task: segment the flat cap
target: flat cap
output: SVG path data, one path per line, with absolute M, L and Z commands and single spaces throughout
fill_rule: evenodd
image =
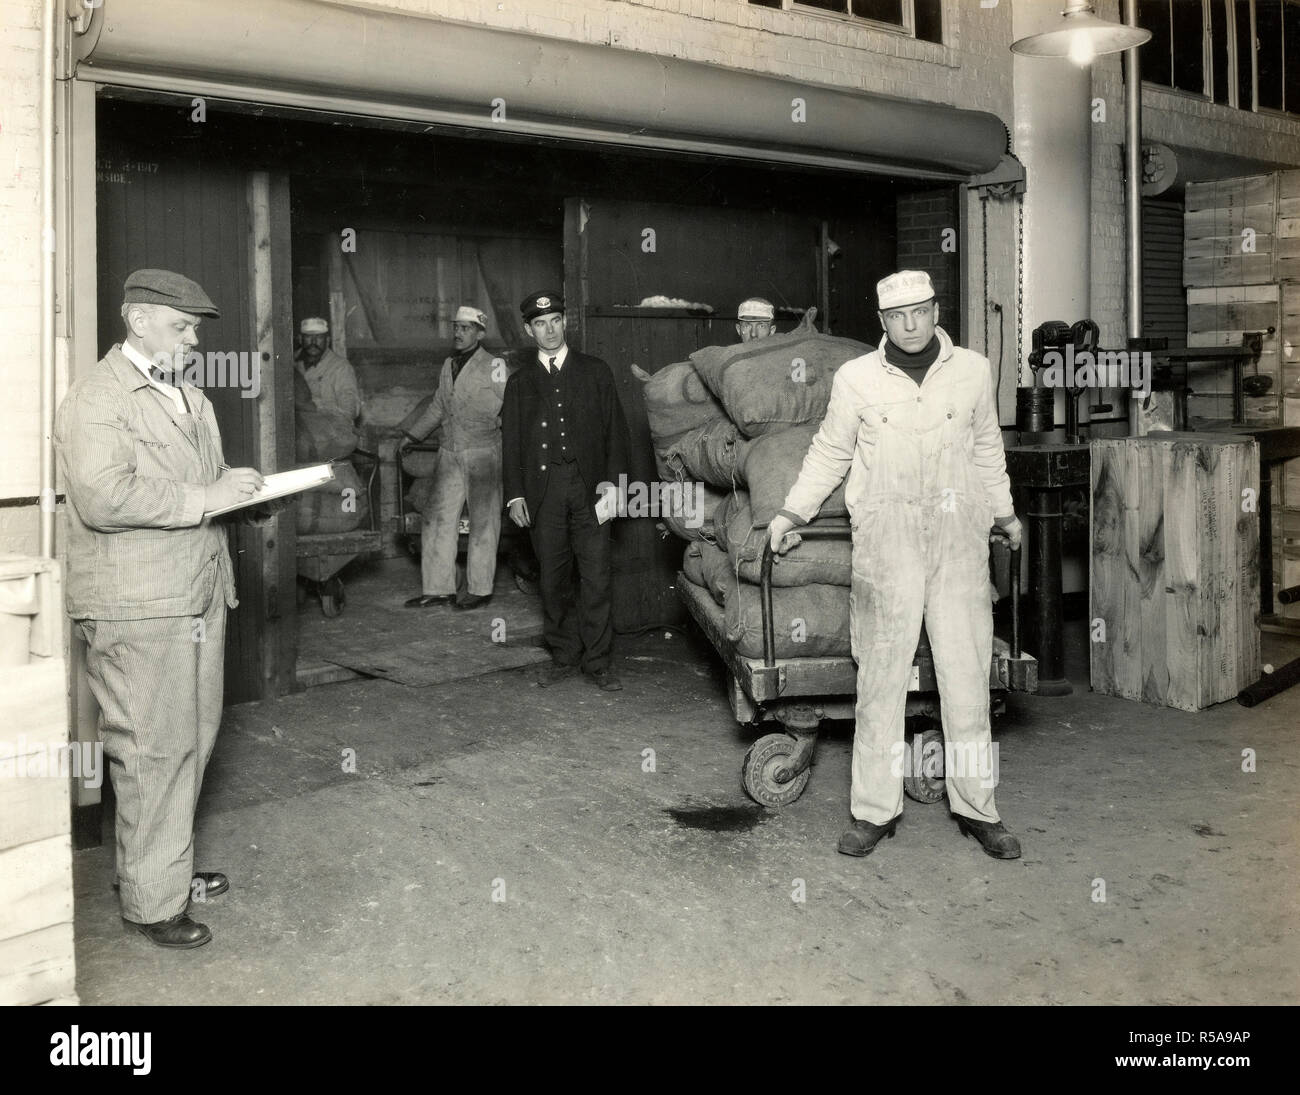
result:
M 521 314 L 524 321 L 528 322 L 539 316 L 554 313 L 563 313 L 565 309 L 563 296 L 557 292 L 549 291 L 540 291 L 529 294 L 522 302 L 520 306 Z
M 141 269 L 133 272 L 125 279 L 123 304 L 138 303 L 161 304 L 189 314 L 215 318 L 221 317 L 219 310 L 206 293 L 196 282 L 180 274 L 171 271 L 156 269 Z
M 328 323 L 323 317 L 308 317 L 301 320 L 300 325 L 300 334 L 326 334 L 330 331 Z
M 932 299 L 936 294 L 929 274 L 923 271 L 902 270 L 880 280 L 877 285 L 878 306 L 881 311 L 917 304 Z

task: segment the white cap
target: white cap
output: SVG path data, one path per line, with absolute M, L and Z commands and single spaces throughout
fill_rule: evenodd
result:
M 737 315 L 739 320 L 774 321 L 774 307 L 772 303 L 762 298 L 750 298 L 741 303 L 738 308 Z
M 877 283 L 878 308 L 882 311 L 920 303 L 934 298 L 935 292 L 929 274 L 923 271 L 902 270 L 888 276 Z
M 300 332 L 303 334 L 324 334 L 329 332 L 329 325 L 324 318 L 316 317 L 310 317 L 302 320 L 300 324 Z
M 475 324 L 485 331 L 487 327 L 487 316 L 481 311 L 469 306 L 460 306 L 456 311 L 453 322 L 458 323 L 470 323 Z

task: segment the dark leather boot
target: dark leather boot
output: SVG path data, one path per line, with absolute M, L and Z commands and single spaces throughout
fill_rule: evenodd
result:
M 162 921 L 151 923 L 124 922 L 159 946 L 174 949 L 190 949 L 204 945 L 212 939 L 212 933 L 206 925 L 194 921 L 184 912 Z
M 1021 857 L 1021 847 L 1017 838 L 1009 833 L 1002 822 L 991 822 L 976 820 L 960 815 L 954 815 L 963 834 L 967 836 L 974 836 L 989 856 L 1000 859 L 1014 859 Z
M 877 825 L 867 821 L 855 819 L 851 827 L 842 834 L 837 845 L 837 851 L 843 854 L 862 857 L 870 854 L 881 840 L 887 836 L 891 838 L 895 835 L 895 831 L 901 816 L 900 814 L 884 825 Z

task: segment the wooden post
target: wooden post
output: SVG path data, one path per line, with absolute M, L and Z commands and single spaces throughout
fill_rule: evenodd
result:
M 256 170 L 248 176 L 249 242 L 248 248 L 250 307 L 254 346 L 260 357 L 260 390 L 258 395 L 255 443 L 256 466 L 265 473 L 281 470 L 293 464 L 292 298 L 289 261 L 288 184 L 284 176 Z M 262 677 L 260 693 L 264 698 L 285 694 L 292 689 L 296 671 L 296 570 L 294 551 L 296 530 L 290 509 L 259 527 L 262 628 L 259 636 Z

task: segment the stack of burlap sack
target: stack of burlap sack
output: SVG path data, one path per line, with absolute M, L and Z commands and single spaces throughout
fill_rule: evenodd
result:
M 298 496 L 296 524 L 298 534 L 348 532 L 358 528 L 369 516 L 369 501 L 357 470 L 345 459 L 358 447 L 359 436 L 353 422 L 343 416 L 325 411 L 315 406 L 305 380 L 295 371 L 296 460 L 300 464 L 332 462 L 334 479 Z
M 811 313 L 796 331 L 730 347 L 707 347 L 645 379 L 644 393 L 659 474 L 665 483 L 681 485 L 659 494 L 674 507 L 659 514 L 670 530 L 689 541 L 682 566 L 687 579 L 705 588 L 724 609 L 727 635 L 744 657 L 762 657 L 762 619 L 758 583 L 766 527 L 781 507 L 826 412 L 834 373 L 844 362 L 871 351 L 871 345 L 818 333 L 811 327 Z M 773 606 L 777 657 L 812 657 L 850 654 L 848 589 L 851 581 L 851 544 L 838 541 L 806 541 L 773 566 Z M 814 523 L 845 524 L 847 515 L 842 482 L 824 503 Z

